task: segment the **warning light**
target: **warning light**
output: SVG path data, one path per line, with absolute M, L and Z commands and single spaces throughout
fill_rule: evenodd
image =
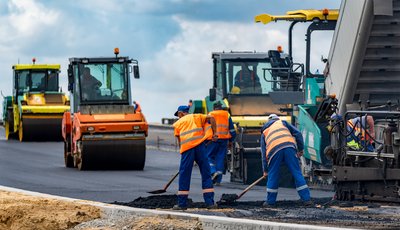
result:
M 34 63 L 35 65 L 36 59 L 37 58 L 32 58 L 33 65 Z
M 329 10 L 325 8 L 325 10 L 324 8 L 322 12 L 325 17 L 329 15 Z
M 119 54 L 119 48 L 114 48 L 114 54 L 117 55 Z

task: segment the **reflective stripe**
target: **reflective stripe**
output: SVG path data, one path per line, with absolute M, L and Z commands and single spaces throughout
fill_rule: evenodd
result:
M 268 144 L 269 142 L 269 144 L 273 142 L 278 139 L 282 138 L 283 137 L 293 137 L 289 134 L 285 134 L 287 133 L 283 134 L 282 134 L 278 136 L 273 137 L 272 139 L 267 141 Z
M 296 188 L 297 192 L 298 191 L 308 188 L 307 184 L 304 185 Z
M 205 129 L 205 131 L 207 131 L 212 128 L 211 126 L 207 126 Z
M 218 124 L 217 127 L 229 128 L 229 126 L 227 125 L 222 124 Z
M 232 132 L 235 132 L 235 129 L 231 129 L 228 131 Z
M 214 189 L 213 188 L 209 188 L 207 189 L 203 189 L 203 193 L 209 193 L 214 192 Z
M 203 128 L 196 128 L 194 129 L 180 133 L 180 136 L 183 136 L 194 132 L 198 132 L 203 130 Z
M 265 140 L 267 140 L 268 142 L 268 140 L 271 136 L 277 132 L 285 131 L 288 130 L 284 127 L 282 128 L 280 128 L 269 133 L 268 134 L 265 138 Z
M 178 195 L 188 195 L 189 193 L 189 191 L 178 191 Z
M 278 193 L 278 189 L 273 189 L 267 188 L 267 192 L 274 193 Z
M 228 131 L 224 131 L 222 132 L 221 130 L 220 132 L 216 132 L 217 135 L 225 135 L 229 133 Z
M 181 146 L 182 145 L 191 141 L 203 138 L 204 137 L 202 134 L 201 136 L 197 136 L 189 138 L 181 142 Z

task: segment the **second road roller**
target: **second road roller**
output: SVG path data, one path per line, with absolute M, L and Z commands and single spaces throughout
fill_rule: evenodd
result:
M 119 49 L 115 48 L 113 57 L 96 57 L 70 58 L 68 69 L 68 87 L 71 94 L 71 111 L 64 113 L 62 125 L 62 134 L 64 138 L 64 158 L 66 167 L 75 167 L 80 170 L 97 169 L 125 169 L 142 170 L 145 164 L 146 148 L 145 143 L 148 132 L 148 125 L 144 115 L 140 112 L 135 110 L 132 103 L 130 84 L 132 73 L 134 78 L 139 79 L 139 70 L 138 61 L 127 57 L 119 56 Z
M 5 136 L 7 140 L 13 137 L 18 137 L 20 141 L 33 140 L 61 140 L 61 122 L 64 111 L 69 111 L 69 98 L 62 92 L 59 83 L 60 64 L 37 64 L 34 57 L 31 64 L 19 64 L 13 65 L 13 92 L 12 96 L 4 96 L 3 107 L 3 118 L 5 130 Z

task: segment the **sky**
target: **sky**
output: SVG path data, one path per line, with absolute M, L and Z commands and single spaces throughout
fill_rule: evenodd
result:
M 67 73 L 68 57 L 79 57 L 113 56 L 113 49 L 118 46 L 121 56 L 128 56 L 139 61 L 141 79 L 132 79 L 132 98 L 140 103 L 144 114 L 149 122 L 161 122 L 161 118 L 172 118 L 178 105 L 187 104 L 189 99 L 204 99 L 212 85 L 212 66 L 211 53 L 219 51 L 267 51 L 281 45 L 287 48 L 287 32 L 289 23 L 281 22 L 265 25 L 254 22 L 254 16 L 265 13 L 274 14 L 284 14 L 288 10 L 307 9 L 340 8 L 340 0 L 158 0 L 84 0 L 74 1 L 52 0 L 0 0 L 0 89 L 3 95 L 10 95 L 12 91 L 12 65 L 19 63 L 30 63 L 34 56 L 38 63 L 61 64 L 60 84 L 64 92 L 67 88 Z M 313 46 L 313 60 L 315 64 L 314 71 L 323 67 L 319 60 L 321 55 L 328 56 L 332 33 L 327 36 L 315 35 Z M 300 25 L 295 31 L 295 61 L 303 61 L 305 49 L 304 43 L 305 25 Z

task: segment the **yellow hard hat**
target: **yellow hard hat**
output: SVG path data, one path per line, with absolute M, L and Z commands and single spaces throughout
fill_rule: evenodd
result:
M 236 86 L 233 86 L 231 90 L 231 93 L 234 94 L 239 94 L 240 92 L 240 88 Z

